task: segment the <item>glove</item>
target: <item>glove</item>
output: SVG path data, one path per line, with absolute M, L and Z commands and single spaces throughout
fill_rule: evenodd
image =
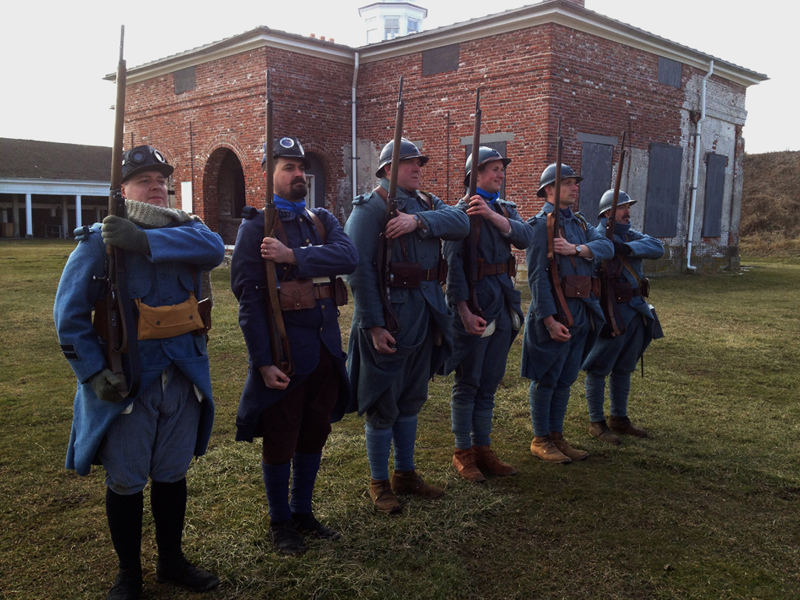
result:
M 91 381 L 92 388 L 99 399 L 109 402 L 118 403 L 124 399 L 119 393 L 117 387 L 122 382 L 110 369 L 106 368 L 92 376 Z
M 122 250 L 143 254 L 149 254 L 150 250 L 149 242 L 146 234 L 131 221 L 127 219 L 112 215 L 108 215 L 103 221 L 102 228 L 102 236 L 105 244 L 116 247 Z
M 632 253 L 632 249 L 626 244 L 613 240 L 614 249 L 616 254 L 624 256 L 628 256 Z

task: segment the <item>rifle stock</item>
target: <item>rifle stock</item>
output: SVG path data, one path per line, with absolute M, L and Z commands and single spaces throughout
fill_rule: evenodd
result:
M 600 269 L 601 285 L 601 305 L 606 321 L 603 333 L 610 337 L 615 337 L 624 333 L 626 329 L 623 319 L 616 302 L 616 282 L 618 278 L 617 266 L 613 259 L 602 261 Z M 605 237 L 613 242 L 616 215 L 621 183 L 622 172 L 624 165 L 626 132 L 622 131 L 620 150 L 612 203 L 607 220 Z
M 391 295 L 392 274 L 391 269 L 393 240 L 386 238 L 385 232 L 388 222 L 397 216 L 397 203 L 396 199 L 398 171 L 400 160 L 404 114 L 404 102 L 402 97 L 403 87 L 403 77 L 401 76 L 399 86 L 395 128 L 388 195 L 383 225 L 379 238 L 378 247 L 378 276 L 384 320 L 384 328 L 394 337 L 400 330 L 399 320 L 392 306 Z
M 279 368 L 286 375 L 291 377 L 294 373 L 294 367 L 291 357 L 289 340 L 285 330 L 280 303 L 276 267 L 274 261 L 264 258 L 267 289 L 266 307 L 268 319 L 268 327 L 273 365 Z M 265 183 L 266 192 L 264 214 L 264 237 L 274 237 L 275 225 L 277 218 L 277 210 L 274 203 L 274 184 L 273 180 L 274 166 L 274 160 L 272 147 L 274 135 L 273 130 L 273 107 L 271 98 L 270 71 L 266 70 L 265 129 L 265 168 L 266 172 Z
M 560 202 L 561 172 L 563 149 L 563 139 L 561 133 L 561 118 L 558 120 L 556 167 L 554 197 L 554 210 L 547 216 L 548 256 L 550 271 L 551 283 L 556 306 L 556 320 L 570 328 L 573 324 L 573 318 L 569 309 L 562 289 L 560 272 L 557 259 L 554 250 L 554 239 L 560 236 Z
M 468 297 L 467 304 L 470 311 L 475 315 L 483 318 L 483 313 L 477 298 L 477 284 L 479 280 L 478 249 L 479 234 L 481 225 L 481 217 L 474 215 L 469 217 L 470 229 L 467 252 L 464 253 L 465 271 L 468 287 Z M 469 185 L 466 199 L 468 203 L 477 192 L 477 181 L 482 113 L 480 106 L 480 87 L 476 92 L 476 104 L 471 159 L 471 165 Z
M 103 309 L 99 312 L 105 312 L 106 356 L 108 367 L 120 380 L 117 390 L 123 398 L 134 397 L 138 394 L 140 383 L 140 365 L 138 353 L 137 328 L 127 284 L 128 275 L 124 251 L 112 246 L 106 246 L 105 276 L 106 292 Z M 127 219 L 125 201 L 121 194 L 123 140 L 127 71 L 124 56 L 124 24 L 121 28 L 119 58 L 116 76 L 116 91 L 114 137 L 112 149 L 111 182 L 108 205 L 108 214 Z M 130 377 L 126 376 L 122 359 L 123 354 L 129 354 Z

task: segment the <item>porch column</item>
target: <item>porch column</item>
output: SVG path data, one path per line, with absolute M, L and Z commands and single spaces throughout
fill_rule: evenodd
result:
M 32 207 L 32 193 L 26 193 L 26 203 L 25 207 L 26 213 L 26 238 L 33 238 L 33 230 Z
M 75 198 L 76 223 L 76 228 L 82 227 L 82 197 L 79 193 Z

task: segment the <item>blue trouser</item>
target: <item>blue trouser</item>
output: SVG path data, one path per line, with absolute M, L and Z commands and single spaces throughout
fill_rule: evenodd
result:
M 504 308 L 496 320 L 496 329 L 492 335 L 481 339 L 464 358 L 455 371 L 451 402 L 451 417 L 456 449 L 463 449 L 490 444 L 495 393 L 504 376 L 507 357 L 513 332 L 509 312 Z
M 590 330 L 588 318 L 580 328 L 571 330 L 571 338 L 560 346 L 558 354 L 548 370 L 540 380 L 532 380 L 530 387 L 529 396 L 530 407 L 534 436 L 545 436 L 552 432 L 563 432 L 563 423 L 567 408 L 572 383 L 576 380 L 581 364 L 584 347 Z
M 98 451 L 98 456 L 106 471 L 106 485 L 117 494 L 124 495 L 135 494 L 143 490 L 149 478 L 156 482 L 173 483 L 184 478 L 191 462 L 196 445 L 202 408 L 191 381 L 174 365 L 170 365 L 154 382 L 135 399 L 130 414 L 121 414 L 112 422 L 105 435 Z
M 645 337 L 645 322 L 643 317 L 638 314 L 627 324 L 625 334 L 612 338 L 599 338 L 595 346 L 595 351 L 600 349 L 599 358 L 588 368 L 585 383 L 585 389 L 590 421 L 597 422 L 604 420 L 605 380 L 610 374 L 609 383 L 610 415 L 617 417 L 626 417 L 631 376 L 641 355 Z

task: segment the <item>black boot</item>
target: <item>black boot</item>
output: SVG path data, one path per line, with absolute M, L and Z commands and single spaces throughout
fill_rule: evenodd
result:
M 173 584 L 197 592 L 208 591 L 218 586 L 220 582 L 216 576 L 192 565 L 184 556 L 181 548 L 187 496 L 186 481 L 185 478 L 173 483 L 152 482 L 151 497 L 151 505 L 156 528 L 156 540 L 159 554 L 156 569 L 156 578 L 158 582 Z
M 108 595 L 106 600 L 136 600 L 142 592 L 142 575 L 140 561 L 143 504 L 143 492 L 126 496 L 118 494 L 107 488 L 106 499 L 106 512 L 113 545 L 119 559 L 119 570 L 114 583 Z

